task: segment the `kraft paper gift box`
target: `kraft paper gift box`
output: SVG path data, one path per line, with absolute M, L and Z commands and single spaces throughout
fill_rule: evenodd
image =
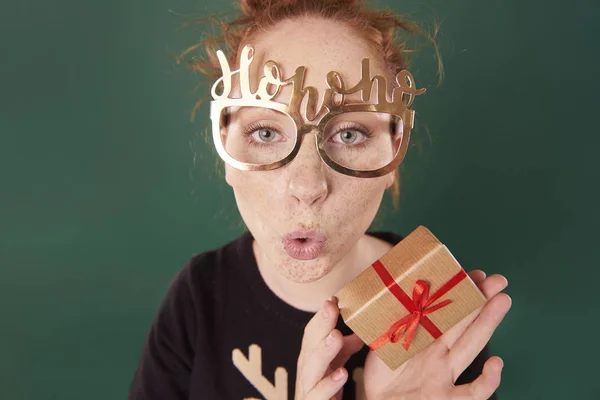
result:
M 391 370 L 395 370 L 405 362 L 486 302 L 486 298 L 449 251 L 426 227 L 419 226 L 392 249 L 337 293 L 338 303 L 343 320 L 386 364 Z

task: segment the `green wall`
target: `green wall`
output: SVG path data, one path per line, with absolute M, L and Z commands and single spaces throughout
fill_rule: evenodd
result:
M 211 4 L 207 1 L 29 1 L 6 2 L 0 18 L 0 400 L 97 400 L 124 399 L 152 318 L 170 280 L 190 256 L 234 239 L 242 230 L 231 191 L 224 183 L 210 143 L 204 142 L 208 107 L 203 106 L 195 122 L 188 120 L 193 103 L 207 89 L 192 90 L 201 80 L 173 62 L 171 56 L 195 42 L 202 29 L 177 29 L 181 23 L 194 17 L 232 9 L 229 3 Z M 414 103 L 418 114 L 414 142 L 402 167 L 403 187 L 400 209 L 394 212 L 388 197 L 385 211 L 375 227 L 407 234 L 421 223 L 429 228 L 447 245 L 467 270 L 478 268 L 507 276 L 514 306 L 491 340 L 492 351 L 506 361 L 499 393 L 503 399 L 597 399 L 600 386 L 597 376 L 598 282 L 598 151 L 600 143 L 597 126 L 600 58 L 598 51 L 600 5 L 592 0 L 530 1 L 431 0 L 423 2 L 393 2 L 392 8 L 431 20 L 433 12 L 443 20 L 440 42 L 447 75 L 442 87 L 436 87 L 432 60 L 426 51 L 412 70 L 418 83 L 430 89 Z

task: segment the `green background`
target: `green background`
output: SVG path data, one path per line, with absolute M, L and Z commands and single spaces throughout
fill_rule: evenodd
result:
M 203 80 L 173 62 L 172 56 L 198 40 L 204 27 L 179 29 L 183 21 L 233 9 L 231 3 L 183 0 L 155 1 L 29 1 L 5 2 L 0 17 L 0 400 L 45 399 L 124 399 L 150 323 L 171 278 L 193 254 L 221 245 L 243 232 L 230 188 L 225 185 L 210 142 L 205 142 L 209 108 L 204 105 L 194 123 L 188 118 L 194 101 L 207 93 L 207 85 L 193 90 Z M 373 228 L 393 230 L 406 235 L 421 223 L 433 231 L 451 250 L 464 267 L 507 276 L 513 307 L 490 341 L 492 349 L 506 361 L 499 393 L 502 399 L 598 399 L 598 272 L 598 151 L 600 140 L 597 127 L 600 59 L 598 50 L 600 7 L 597 1 L 431 0 L 423 2 L 388 2 L 393 8 L 430 22 L 435 14 L 443 20 L 440 44 L 446 71 L 444 85 L 436 87 L 432 55 L 425 51 L 412 70 L 416 81 L 430 90 L 416 101 L 417 119 L 414 140 L 402 169 L 403 182 L 400 208 L 394 211 L 387 197 L 384 211 Z

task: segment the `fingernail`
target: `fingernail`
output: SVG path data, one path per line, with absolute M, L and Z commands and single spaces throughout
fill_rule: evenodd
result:
M 331 346 L 334 340 L 334 339 L 331 333 L 330 333 L 326 339 L 326 344 L 327 346 Z
M 331 377 L 333 381 L 339 381 L 343 379 L 344 374 L 341 368 L 339 368 L 333 373 Z

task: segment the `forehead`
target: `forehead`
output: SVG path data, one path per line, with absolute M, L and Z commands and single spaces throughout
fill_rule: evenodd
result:
M 297 68 L 305 65 L 304 86 L 311 86 L 317 88 L 320 98 L 328 86 L 326 82 L 326 76 L 331 70 L 340 73 L 346 87 L 354 86 L 361 78 L 361 63 L 363 58 L 370 58 L 371 75 L 388 75 L 384 67 L 383 59 L 372 47 L 366 39 L 362 37 L 352 28 L 345 24 L 316 17 L 306 18 L 282 21 L 266 31 L 252 41 L 255 50 L 254 59 L 250 73 L 253 86 L 257 85 L 258 81 L 263 75 L 263 66 L 265 62 L 270 60 L 274 61 L 279 65 L 283 78 L 288 78 L 295 74 Z M 283 100 L 289 98 L 292 88 L 288 85 L 283 87 L 275 100 Z M 347 96 L 348 100 L 360 100 L 360 95 L 356 93 Z

